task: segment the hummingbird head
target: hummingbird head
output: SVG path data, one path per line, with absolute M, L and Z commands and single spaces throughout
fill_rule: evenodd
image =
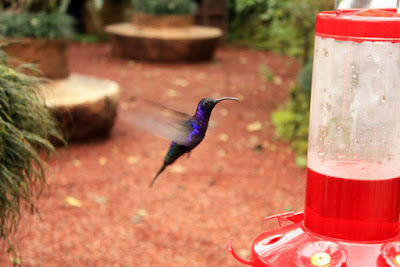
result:
M 200 115 L 210 115 L 213 109 L 217 103 L 226 100 L 232 100 L 239 101 L 239 99 L 232 97 L 222 97 L 224 98 L 215 99 L 207 98 L 203 98 L 199 103 L 197 109 L 197 113 L 200 113 Z

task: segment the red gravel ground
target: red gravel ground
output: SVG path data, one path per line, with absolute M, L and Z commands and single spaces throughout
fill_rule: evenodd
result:
M 72 44 L 70 51 L 70 68 L 74 72 L 115 80 L 121 85 L 121 103 L 117 121 L 109 139 L 93 141 L 58 149 L 59 157 L 51 161 L 47 170 L 49 184 L 40 201 L 41 215 L 24 218 L 16 238 L 20 246 L 24 266 L 242 266 L 226 251 L 226 244 L 231 237 L 235 238 L 234 248 L 244 259 L 249 257 L 252 242 L 257 235 L 278 225 L 274 222 L 264 223 L 262 217 L 290 210 L 303 210 L 305 172 L 294 165 L 294 154 L 290 152 L 287 144 L 275 140 L 273 127 L 270 122 L 271 112 L 283 104 L 287 98 L 290 85 L 294 82 L 299 67 L 294 60 L 272 53 L 225 47 L 219 49 L 213 62 L 194 64 L 167 64 L 143 63 L 111 57 L 109 45 L 105 44 Z M 169 145 L 169 141 L 132 127 L 123 119 L 130 115 L 124 108 L 129 98 L 138 95 L 161 103 L 192 115 L 198 101 L 204 97 L 234 96 L 240 98 L 241 102 L 226 101 L 217 105 L 211 118 L 214 123 L 203 142 L 191 154 L 190 158 L 183 157 L 165 171 L 153 188 L 149 189 L 148 184 L 160 167 Z M 263 65 L 275 74 L 272 81 L 268 81 L 260 72 Z M 261 130 L 251 132 L 245 127 L 255 122 L 261 122 Z M 64 201 L 67 196 L 80 201 L 73 206 Z M 9 255 L 2 258 L 1 265 L 9 265 Z

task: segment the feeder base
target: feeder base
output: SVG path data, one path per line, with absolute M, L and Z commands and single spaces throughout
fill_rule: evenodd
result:
M 255 267 L 278 266 L 296 267 L 303 266 L 311 267 L 318 266 L 341 267 L 339 266 L 353 267 L 378 266 L 376 267 L 400 266 L 400 262 L 395 261 L 400 259 L 400 235 L 393 239 L 374 242 L 350 242 L 331 238 L 319 235 L 309 231 L 303 227 L 303 213 L 285 213 L 266 218 L 266 221 L 277 217 L 280 228 L 271 230 L 258 236 L 253 243 L 251 257 L 249 261 L 240 258 L 235 252 L 232 246 L 233 239 L 228 243 L 228 249 L 237 260 L 246 265 Z M 284 221 L 292 221 L 290 225 L 282 226 Z

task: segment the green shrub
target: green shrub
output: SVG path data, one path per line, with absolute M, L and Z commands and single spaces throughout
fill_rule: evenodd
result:
M 136 0 L 132 0 L 132 2 L 135 12 L 145 13 L 157 15 L 170 15 L 174 14 L 177 15 L 190 14 L 194 14 L 196 10 L 196 3 L 191 0 Z
M 299 58 L 306 62 L 312 54 L 315 23 L 315 16 L 319 11 L 333 8 L 333 2 L 329 0 L 301 0 L 297 1 L 289 0 L 229 0 L 230 18 L 230 26 L 228 36 L 230 40 L 238 42 L 242 44 L 258 48 L 270 50 Z
M 20 13 L 8 12 L 3 12 L 0 17 L 0 36 L 5 37 L 28 37 L 37 38 L 60 39 L 67 39 L 71 37 L 73 33 L 73 27 L 74 19 L 65 13 L 58 11 L 46 12 L 42 11 L 37 13 L 25 12 Z
M 8 251 L 15 255 L 16 251 L 10 235 L 17 230 L 21 209 L 26 210 L 33 213 L 37 211 L 36 201 L 45 182 L 45 177 L 42 159 L 39 154 L 38 150 L 44 150 L 49 153 L 54 151 L 54 147 L 48 140 L 52 137 L 61 138 L 56 122 L 52 117 L 38 91 L 39 80 L 26 75 L 8 66 L 5 55 L 0 48 L 0 163 L 0 237 L 8 246 Z
M 292 149 L 296 150 L 297 156 L 296 162 L 301 166 L 304 167 L 306 162 L 305 158 L 307 151 L 308 139 L 309 117 L 311 89 L 312 62 L 308 62 L 303 68 L 299 75 L 297 84 L 291 91 L 291 97 L 286 107 L 280 110 L 274 111 L 272 115 L 272 122 L 275 126 L 277 135 L 285 141 L 290 141 Z

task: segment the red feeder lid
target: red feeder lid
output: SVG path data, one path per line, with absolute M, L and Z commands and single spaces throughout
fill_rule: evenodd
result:
M 317 14 L 316 25 L 316 35 L 322 37 L 327 37 L 339 40 L 362 42 L 363 41 L 377 41 L 400 42 L 400 16 L 395 9 L 347 9 L 349 10 L 327 11 L 321 12 Z

